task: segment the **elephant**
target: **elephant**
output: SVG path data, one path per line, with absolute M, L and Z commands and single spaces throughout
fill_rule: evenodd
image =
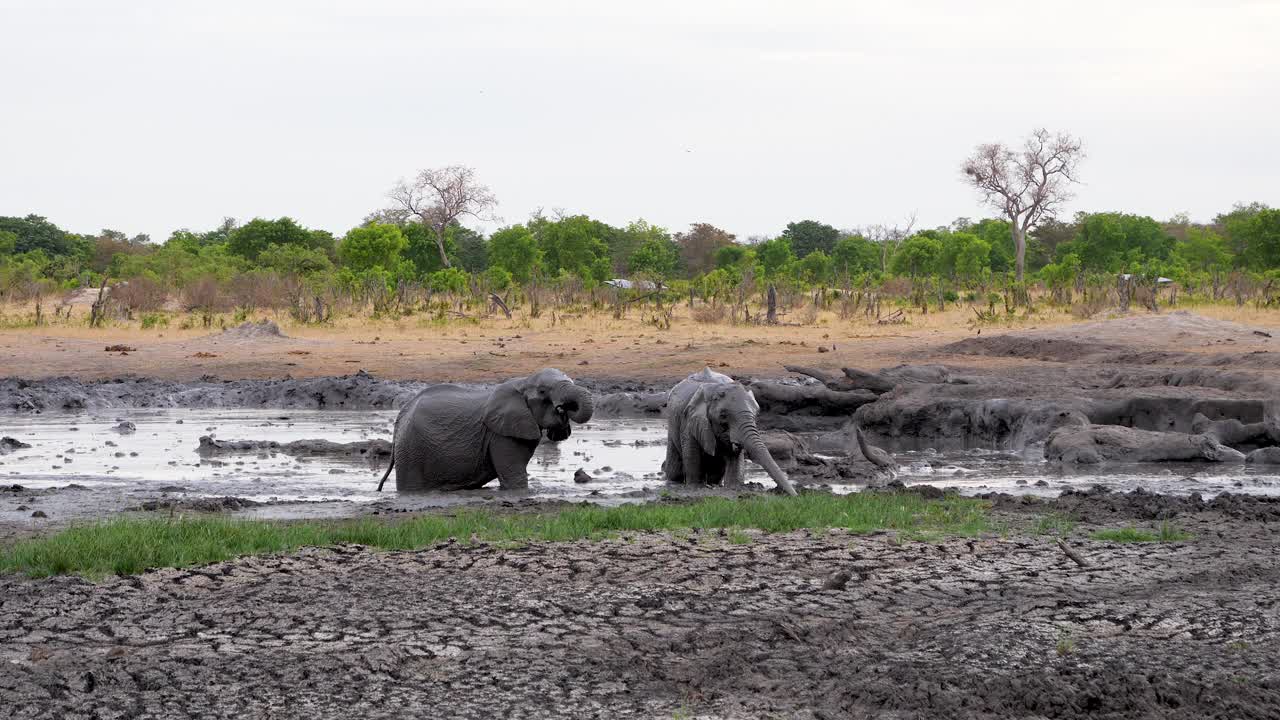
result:
M 737 486 L 743 483 L 743 454 L 763 467 L 782 491 L 795 496 L 796 491 L 787 474 L 779 467 L 766 446 L 756 422 L 759 406 L 751 391 L 727 376 L 707 368 L 679 382 L 669 393 L 667 402 L 668 440 L 663 470 L 667 481 L 678 483 L 689 482 Z
M 380 492 L 393 468 L 396 473 L 396 489 L 403 492 L 478 489 L 497 477 L 503 490 L 520 490 L 528 488 L 527 465 L 545 433 L 548 440 L 561 441 L 571 436 L 571 423 L 586 423 L 593 414 L 592 395 L 559 370 L 547 368 L 525 377 L 508 380 L 490 391 L 447 384 L 429 387 L 410 400 L 400 411 L 395 424 L 391 462 L 378 487 Z

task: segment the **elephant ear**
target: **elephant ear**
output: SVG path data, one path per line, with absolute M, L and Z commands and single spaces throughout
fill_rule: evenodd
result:
M 529 407 L 518 381 L 508 381 L 499 385 L 490 396 L 484 407 L 483 423 L 490 431 L 499 435 L 529 440 L 538 440 L 541 436 L 541 431 Z
M 698 389 L 691 399 L 686 412 L 686 432 L 691 435 L 707 455 L 716 456 L 716 439 L 708 415 L 707 393 L 709 389 L 705 386 Z

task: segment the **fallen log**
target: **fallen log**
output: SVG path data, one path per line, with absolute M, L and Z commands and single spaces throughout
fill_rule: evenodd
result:
M 1060 538 L 1056 540 L 1058 546 L 1066 555 L 1071 560 L 1081 567 L 1089 567 L 1089 562 L 1068 545 Z

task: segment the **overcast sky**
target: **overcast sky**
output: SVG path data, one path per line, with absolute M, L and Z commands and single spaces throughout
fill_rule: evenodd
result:
M 1089 152 L 1072 210 L 1123 210 L 1165 218 L 1182 211 L 1204 221 L 1238 201 L 1280 201 L 1280 1 L 937 2 L 461 1 L 240 2 L 0 0 L 0 215 L 40 214 L 75 232 L 109 228 L 163 239 L 175 228 L 209 229 L 223 217 L 288 216 L 341 234 L 381 205 L 394 182 L 422 167 L 469 164 L 498 196 L 503 220 L 519 223 L 538 208 L 584 212 L 615 225 L 640 217 L 673 230 L 707 221 L 744 237 L 778 232 L 790 221 L 812 217 L 839 227 L 898 222 L 914 211 L 925 227 L 987 214 L 957 169 L 978 142 L 1018 141 L 1037 125 L 1082 136 Z

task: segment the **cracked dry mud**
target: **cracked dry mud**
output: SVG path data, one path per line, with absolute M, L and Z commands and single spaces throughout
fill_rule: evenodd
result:
M 749 543 L 712 531 L 688 535 L 636 534 L 627 539 L 513 547 L 444 543 L 422 551 L 386 553 L 355 547 L 307 549 L 293 555 L 249 558 L 192 570 L 164 570 L 94 585 L 80 579 L 0 580 L 0 715 L 19 718 L 220 717 L 644 718 L 1041 717 L 1275 718 L 1280 702 L 1280 588 L 1280 553 L 1274 524 L 1229 519 L 1215 511 L 1178 515 L 1179 527 L 1197 536 L 1190 543 L 1123 545 L 1086 540 L 1096 526 L 1077 526 L 1072 541 L 1092 565 L 1078 568 L 1047 537 L 1029 534 L 1028 514 L 1002 511 L 998 518 L 1022 529 L 1004 537 L 902 543 L 889 534 L 854 536 L 841 532 L 752 535 Z M 824 590 L 824 580 L 841 569 L 851 576 L 843 590 Z

